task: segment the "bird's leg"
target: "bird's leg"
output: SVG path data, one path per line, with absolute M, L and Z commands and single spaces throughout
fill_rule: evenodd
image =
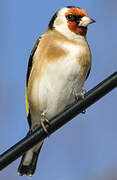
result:
M 48 123 L 49 125 L 49 120 L 47 119 L 45 115 L 47 111 L 43 111 L 41 114 L 41 122 L 40 123 L 43 129 L 47 134 L 48 136 L 49 134 L 46 128 L 44 123 Z
M 84 99 L 84 95 L 81 91 L 80 93 L 75 93 L 75 97 L 76 101 Z
M 82 91 L 83 97 L 84 99 L 84 95 L 86 92 L 86 90 L 83 86 Z M 82 114 L 85 114 L 86 112 L 86 110 L 84 110 L 83 109 Z
M 75 91 L 75 97 L 76 101 L 83 99 L 84 99 L 84 94 L 86 93 L 86 89 L 84 87 L 83 89 L 82 87 L 81 92 L 76 93 Z
M 84 87 L 80 90 L 82 91 L 78 93 L 75 93 L 75 97 L 76 101 L 81 100 L 85 99 L 84 98 L 84 94 L 86 93 L 86 89 Z M 85 114 L 86 112 L 86 110 L 83 110 L 82 113 Z

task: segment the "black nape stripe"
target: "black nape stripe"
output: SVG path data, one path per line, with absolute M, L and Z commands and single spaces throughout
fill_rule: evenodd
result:
M 57 16 L 57 12 L 58 13 L 57 11 L 51 19 L 48 25 L 48 29 L 52 29 L 50 30 L 54 29 L 54 22 Z

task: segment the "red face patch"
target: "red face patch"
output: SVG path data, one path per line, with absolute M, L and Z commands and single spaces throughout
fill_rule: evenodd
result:
M 68 27 L 70 30 L 71 31 L 75 33 L 76 34 L 82 35 L 85 36 L 87 32 L 87 28 L 82 27 L 78 27 L 77 23 L 73 21 L 67 21 Z M 72 8 L 68 10 L 65 14 L 65 16 L 70 15 L 78 15 L 79 17 L 79 15 L 83 16 L 87 16 L 88 18 L 88 15 L 84 9 L 76 8 Z
M 76 8 L 72 8 L 68 10 L 65 14 L 66 17 L 68 14 L 79 15 L 83 15 L 88 17 L 88 15 L 84 9 Z
M 85 36 L 87 32 L 87 28 L 85 27 L 78 27 L 76 23 L 77 22 L 72 22 L 68 21 L 68 29 L 69 27 L 70 31 L 76 33 L 74 34 Z

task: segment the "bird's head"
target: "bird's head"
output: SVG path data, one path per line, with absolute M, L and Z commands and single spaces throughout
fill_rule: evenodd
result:
M 48 26 L 48 28 L 52 30 L 54 29 L 58 31 L 66 36 L 73 38 L 74 38 L 79 35 L 85 37 L 87 32 L 87 26 L 90 24 L 95 22 L 94 20 L 88 17 L 88 15 L 85 10 L 78 7 L 73 6 L 69 6 L 61 9 L 53 16 Z

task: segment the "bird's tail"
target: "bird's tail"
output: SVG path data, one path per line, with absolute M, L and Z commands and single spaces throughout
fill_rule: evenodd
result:
M 18 168 L 18 175 L 23 176 L 24 174 L 30 177 L 32 177 L 32 175 L 33 175 L 35 171 L 38 158 L 39 153 L 41 149 L 43 142 L 43 141 L 41 142 L 37 145 L 33 147 L 33 148 L 29 150 L 25 153 L 24 154 L 22 157 L 20 164 Z

